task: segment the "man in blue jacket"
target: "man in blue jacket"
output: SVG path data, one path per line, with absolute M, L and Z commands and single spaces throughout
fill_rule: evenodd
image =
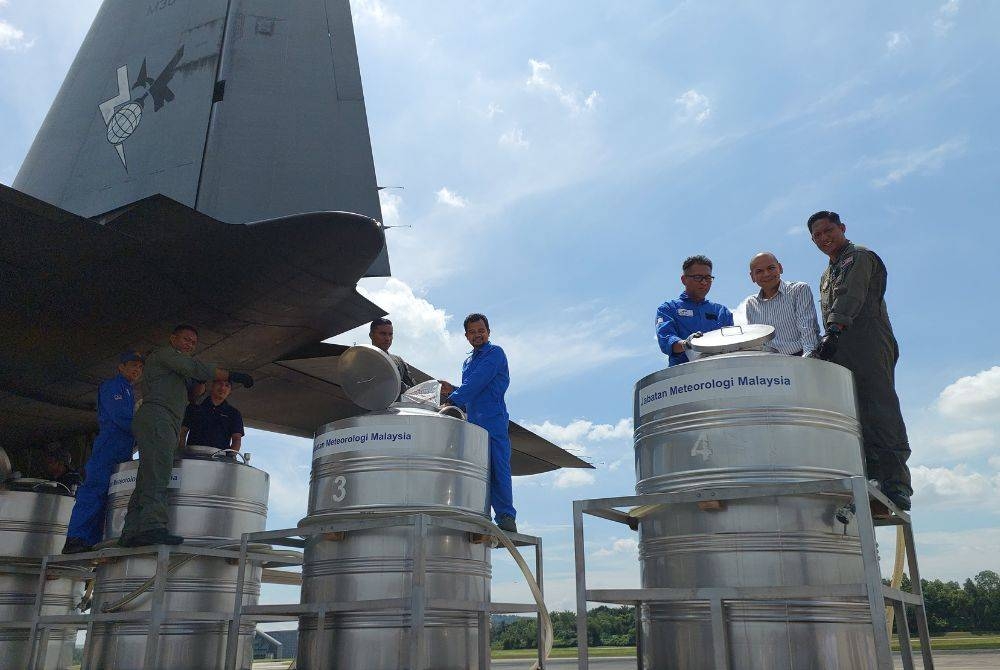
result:
M 85 465 L 85 477 L 76 494 L 76 500 L 70 519 L 66 540 L 62 553 L 69 554 L 88 551 L 102 539 L 110 480 L 117 465 L 131 459 L 135 442 L 131 429 L 135 403 L 134 386 L 142 374 L 145 359 L 139 354 L 130 350 L 119 357 L 118 375 L 100 384 L 97 403 L 99 432 L 93 446 L 90 458 Z
M 733 317 L 728 308 L 723 305 L 711 302 L 706 299 L 712 284 L 712 261 L 704 255 L 694 255 L 683 261 L 681 281 L 685 288 L 678 299 L 666 301 L 658 308 L 655 323 L 657 338 L 661 351 L 669 356 L 669 367 L 690 361 L 687 354 L 691 340 L 706 332 L 733 325 Z
M 511 447 L 508 431 L 509 419 L 504 397 L 510 382 L 507 358 L 501 348 L 489 342 L 490 331 L 487 316 L 475 313 L 467 316 L 463 323 L 466 337 L 474 350 L 463 364 L 461 385 L 457 388 L 442 380 L 442 396 L 454 404 L 465 409 L 469 422 L 486 429 L 489 434 L 490 462 L 490 501 L 494 511 L 497 525 L 504 531 L 516 533 L 516 511 L 513 505 L 510 463 Z

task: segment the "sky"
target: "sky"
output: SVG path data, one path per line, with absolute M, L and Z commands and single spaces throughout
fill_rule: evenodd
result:
M 572 500 L 633 494 L 635 482 L 631 420 L 633 383 L 666 364 L 654 340 L 656 306 L 680 293 L 681 261 L 690 254 L 706 253 L 715 263 L 711 298 L 735 309 L 756 287 L 748 280 L 747 260 L 761 249 L 776 252 L 789 280 L 808 281 L 816 294 L 826 261 L 806 234 L 805 218 L 820 208 L 840 212 L 850 239 L 878 251 L 890 271 L 886 300 L 901 352 L 896 382 L 913 449 L 914 520 L 922 573 L 927 578 L 960 579 L 997 567 L 1000 550 L 1000 319 L 995 308 L 997 227 L 990 217 L 1000 210 L 998 2 L 961 0 L 869 3 L 575 2 L 403 2 L 399 0 L 354 0 L 354 20 L 376 169 L 382 198 L 393 277 L 363 281 L 361 292 L 389 312 L 397 331 L 393 351 L 427 373 L 457 381 L 468 346 L 461 333 L 465 313 L 487 313 L 494 341 L 508 352 L 512 381 L 506 400 L 513 418 L 588 459 L 596 467 L 515 479 L 519 529 L 544 537 L 547 600 L 551 609 L 573 608 Z M 96 0 L 0 1 L 0 183 L 10 184 L 100 3 Z M 311 442 L 252 430 L 243 445 L 271 475 L 269 528 L 292 527 L 305 513 Z M 588 587 L 637 587 L 636 535 L 621 526 L 595 519 L 587 524 Z M 527 600 L 510 561 L 497 555 L 493 591 L 497 600 Z M 339 343 L 366 342 L 359 330 L 336 338 Z M 264 600 L 288 597 L 288 590 L 270 589 Z M 883 557 L 890 555 L 891 536 L 881 535 Z

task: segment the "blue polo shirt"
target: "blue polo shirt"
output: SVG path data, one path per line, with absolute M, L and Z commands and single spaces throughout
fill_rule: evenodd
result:
M 510 384 L 508 364 L 504 351 L 500 347 L 488 342 L 472 352 L 463 364 L 462 375 L 462 384 L 448 397 L 454 404 L 465 408 L 470 422 L 483 427 L 492 433 L 491 428 L 506 431 L 508 416 L 504 395 Z
M 190 404 L 186 407 L 182 425 L 189 429 L 187 444 L 213 447 L 219 449 L 229 449 L 231 442 L 231 436 L 235 434 L 244 435 L 244 427 L 241 413 L 226 401 L 217 406 L 213 404 L 210 395 L 200 403 L 195 405 Z
M 685 339 L 696 331 L 707 332 L 733 325 L 733 315 L 726 306 L 705 300 L 695 301 L 690 298 L 685 291 L 677 299 L 666 301 L 657 310 L 655 326 L 657 338 L 660 348 L 669 358 L 669 366 L 690 362 L 686 352 L 674 353 L 672 349 L 674 343 Z

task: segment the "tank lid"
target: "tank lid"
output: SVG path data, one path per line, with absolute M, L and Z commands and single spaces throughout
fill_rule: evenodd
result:
M 347 396 L 357 405 L 368 410 L 376 411 L 388 408 L 399 396 L 401 385 L 400 373 L 395 363 L 388 354 L 375 347 L 366 345 L 356 345 L 348 349 L 339 356 L 338 374 L 340 385 Z
M 758 324 L 725 327 L 705 333 L 702 337 L 691 339 L 691 348 L 703 354 L 718 354 L 741 351 L 760 349 L 763 344 L 773 339 L 774 335 L 774 326 Z

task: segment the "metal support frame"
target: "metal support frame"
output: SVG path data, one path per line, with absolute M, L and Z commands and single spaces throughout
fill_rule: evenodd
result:
M 231 623 L 232 612 L 196 612 L 165 609 L 165 594 L 170 563 L 173 556 L 181 555 L 224 558 L 234 561 L 240 559 L 241 570 L 247 561 L 264 565 L 279 565 L 294 564 L 297 559 L 248 551 L 245 543 L 240 551 L 187 544 L 177 545 L 155 545 L 133 548 L 112 547 L 78 554 L 48 556 L 42 559 L 30 630 L 31 650 L 27 670 L 44 669 L 49 634 L 52 629 L 87 630 L 84 652 L 84 669 L 87 663 L 92 644 L 95 623 L 147 622 L 149 627 L 142 669 L 135 670 L 155 670 L 161 629 L 165 622 L 176 620 L 195 620 L 209 622 Z M 149 611 L 98 612 L 93 606 L 88 613 L 62 615 L 42 615 L 46 584 L 51 576 L 81 580 L 94 579 L 93 567 L 110 559 L 124 559 L 135 556 L 151 556 L 155 558 L 156 568 L 151 594 L 151 607 Z M 80 567 L 89 569 L 82 573 Z M 241 581 L 238 590 L 242 589 Z
M 886 603 L 894 608 L 904 670 L 914 670 L 908 626 L 907 607 L 913 607 L 918 629 L 923 670 L 933 670 L 934 666 L 910 516 L 898 508 L 862 476 L 848 478 L 781 484 L 748 484 L 744 486 L 573 501 L 573 521 L 576 575 L 578 670 L 589 669 L 589 651 L 587 635 L 587 602 L 598 602 L 635 605 L 636 609 L 637 670 L 643 670 L 641 610 L 643 604 L 685 601 L 707 601 L 710 607 L 714 666 L 717 670 L 730 670 L 731 662 L 725 616 L 726 600 L 807 599 L 833 596 L 868 598 L 875 645 L 877 670 L 893 670 L 889 631 L 886 626 Z M 860 538 L 865 581 L 861 583 L 820 586 L 643 588 L 587 590 L 583 515 L 589 515 L 624 524 L 638 531 L 639 518 L 617 508 L 641 507 L 646 513 L 672 504 L 730 500 L 793 495 L 830 495 L 853 500 Z M 874 531 L 876 526 L 901 525 L 913 592 L 909 593 L 883 586 Z M 890 512 L 887 518 L 872 518 L 871 502 L 881 503 Z
M 244 617 L 260 622 L 272 622 L 296 619 L 304 615 L 315 615 L 320 643 L 315 667 L 327 667 L 330 650 L 325 632 L 328 615 L 334 613 L 410 608 L 411 615 L 407 641 L 410 657 L 409 670 L 430 670 L 420 663 L 426 642 L 424 632 L 424 616 L 429 609 L 474 612 L 478 615 L 480 670 L 488 670 L 490 661 L 490 615 L 494 613 L 537 613 L 540 642 L 541 614 L 536 604 L 506 603 L 492 603 L 488 591 L 486 600 L 475 604 L 445 599 L 428 598 L 425 590 L 426 578 L 426 539 L 429 528 L 437 527 L 482 535 L 485 529 L 472 523 L 427 512 L 404 513 L 397 516 L 376 518 L 352 512 L 327 514 L 323 523 L 295 528 L 244 534 L 241 543 L 238 579 L 233 612 L 230 617 L 230 633 L 225 664 L 225 670 L 236 670 L 236 650 L 232 631 L 237 630 Z M 309 539 L 318 535 L 412 525 L 416 531 L 410 594 L 401 598 L 244 606 L 241 602 L 247 559 L 247 544 L 260 543 L 304 549 Z M 535 550 L 535 579 L 542 589 L 542 541 L 538 537 L 514 533 L 505 533 L 515 546 L 532 546 Z M 544 650 L 539 642 L 538 659 L 540 668 L 544 668 Z

